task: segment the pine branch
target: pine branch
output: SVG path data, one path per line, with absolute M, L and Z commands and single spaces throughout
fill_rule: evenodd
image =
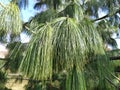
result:
M 120 60 L 120 56 L 115 56 L 113 57 L 109 57 L 111 61 L 112 60 Z
M 6 61 L 10 59 L 11 58 L 0 58 L 0 61 Z
M 112 85 L 118 89 L 119 87 L 113 83 L 114 82 L 109 79 L 110 78 L 105 77 L 106 80 Z
M 111 16 L 113 16 L 118 13 L 120 12 L 120 7 L 118 10 L 111 15 L 108 14 L 100 18 L 98 18 L 94 20 L 91 20 L 94 22 L 107 18 Z
M 110 16 L 109 15 L 109 14 L 106 15 L 100 18 L 98 18 L 92 21 L 94 22 L 104 19 Z

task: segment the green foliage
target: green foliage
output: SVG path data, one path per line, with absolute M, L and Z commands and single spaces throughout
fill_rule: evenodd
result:
M 8 5 L 3 8 L 2 9 L 0 12 L 0 29 L 1 31 L 10 32 L 17 34 L 21 32 L 22 28 L 22 24 L 20 16 L 20 12 L 18 6 L 17 5 L 13 3 L 9 3 Z
M 52 9 L 48 10 L 50 9 L 46 10 L 45 12 L 41 12 L 41 14 L 36 15 L 35 18 L 33 18 L 30 24 L 32 26 L 34 26 L 36 27 L 33 28 L 37 27 L 35 26 L 36 23 L 36 25 L 40 23 L 43 23 L 48 22 L 55 18 L 57 15 L 56 16 L 56 11 Z M 32 24 L 33 24 L 34 25 L 32 25 Z
M 115 39 L 111 38 L 111 34 L 112 36 L 113 32 L 117 32 L 117 29 L 119 29 L 115 26 L 113 26 L 110 24 L 111 23 L 107 21 L 109 20 L 101 20 L 103 21 L 99 21 L 97 24 L 97 29 L 102 38 L 103 42 L 111 45 L 116 48 L 117 47 L 117 43 L 116 43 Z
M 32 82 L 31 83 L 29 80 L 28 85 L 25 86 L 25 90 L 42 90 L 40 89 L 45 90 L 47 89 L 43 89 L 42 85 L 40 83 Z
M 1 71 L 0 72 L 0 90 L 10 90 L 6 88 L 5 85 L 5 84 L 7 80 L 6 73 Z
M 106 87 L 104 81 L 105 83 L 105 77 L 109 76 L 107 72 L 108 69 L 104 69 L 104 66 L 109 66 L 109 62 L 106 58 L 101 37 L 93 25 L 92 22 L 87 19 L 87 18 L 80 22 L 72 18 L 66 17 L 62 17 L 54 19 L 50 22 L 48 22 L 44 24 L 39 24 L 38 27 L 33 30 L 36 31 L 36 34 L 33 34 L 30 42 L 27 48 L 26 53 L 21 63 L 20 68 L 20 72 L 23 72 L 23 76 L 24 75 L 31 77 L 36 80 L 45 80 L 52 79 L 52 75 L 53 75 L 62 71 L 67 71 L 68 75 L 66 78 L 67 82 L 66 86 L 66 90 L 85 90 L 89 87 L 86 87 L 86 81 L 85 76 L 83 71 L 85 70 L 85 65 L 90 63 L 89 62 L 93 59 L 89 59 L 89 56 L 97 57 L 95 59 L 95 61 L 97 61 L 96 67 L 98 68 L 96 70 L 98 74 L 98 82 L 101 88 L 101 89 Z M 74 66 L 76 67 L 74 71 Z
M 13 73 L 17 72 L 20 64 L 21 62 L 22 57 L 23 58 L 25 47 L 26 49 L 26 45 L 21 43 L 22 42 L 12 42 L 14 43 L 10 43 L 7 45 L 7 49 L 8 47 L 10 52 L 11 52 L 9 56 L 8 57 L 10 58 L 7 65 L 6 64 L 5 68 L 8 69 Z

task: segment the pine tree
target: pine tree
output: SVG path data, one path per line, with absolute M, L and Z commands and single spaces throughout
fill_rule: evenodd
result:
M 23 28 L 26 28 L 31 35 L 31 39 L 25 48 L 24 52 L 20 51 L 23 53 L 19 63 L 18 71 L 25 77 L 29 77 L 30 79 L 40 81 L 37 85 L 42 84 L 41 90 L 46 90 L 51 85 L 55 86 L 56 80 L 59 82 L 59 88 L 63 90 L 112 90 L 116 89 L 109 83 L 113 80 L 113 75 L 114 73 L 108 57 L 105 50 L 104 43 L 109 42 L 114 44 L 114 39 L 112 42 L 110 34 L 119 26 L 118 19 L 118 14 L 120 9 L 119 7 L 120 1 L 118 0 L 60 0 L 38 0 L 34 8 L 39 10 L 43 6 L 41 5 L 46 5 L 47 9 L 43 12 L 39 13 L 28 22 L 23 24 L 20 15 L 19 5 L 20 1 L 18 0 L 12 0 L 9 4 L 5 5 L 0 3 L 1 8 L 0 15 L 1 20 L 0 23 L 0 28 L 1 32 L 10 32 L 15 35 L 19 35 Z M 11 51 L 11 55 L 9 57 L 13 63 L 15 61 L 18 53 L 21 49 L 21 44 L 17 44 L 17 46 Z M 98 11 L 99 8 L 104 9 L 109 11 L 104 17 L 99 18 Z M 21 4 L 25 7 L 29 4 L 27 0 L 21 0 Z M 95 17 L 93 19 L 89 17 Z

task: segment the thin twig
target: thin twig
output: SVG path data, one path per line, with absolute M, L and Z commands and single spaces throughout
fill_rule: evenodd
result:
M 30 28 L 26 26 L 24 26 L 26 29 L 34 34 L 36 34 L 36 32 L 30 30 Z
M 106 80 L 115 87 L 118 88 L 118 86 L 113 83 L 109 78 L 105 77 Z
M 119 8 L 116 12 L 111 15 L 108 14 L 100 18 L 98 18 L 94 20 L 91 21 L 95 22 L 101 20 L 114 15 L 118 13 L 119 13 L 120 9 Z
M 5 9 L 6 9 L 5 5 L 3 5 L 0 1 L 0 6 Z
M 120 78 L 119 78 L 111 73 L 111 75 L 115 78 L 120 82 Z
M 100 18 L 98 18 L 92 21 L 94 22 L 104 19 L 110 16 L 108 14 Z

